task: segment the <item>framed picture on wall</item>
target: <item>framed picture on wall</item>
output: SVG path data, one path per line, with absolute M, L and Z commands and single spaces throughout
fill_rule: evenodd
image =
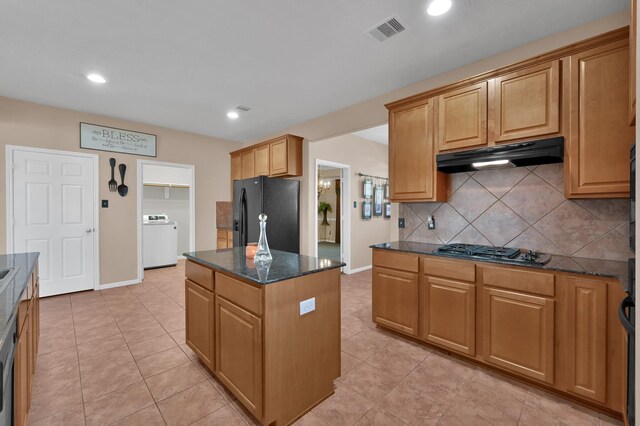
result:
M 362 202 L 362 215 L 363 219 L 367 220 L 372 218 L 372 205 L 371 201 L 366 201 Z
M 367 199 L 371 199 L 373 196 L 373 183 L 371 179 L 365 179 L 363 185 L 363 198 Z
M 391 204 L 390 202 L 386 202 L 385 204 L 384 202 L 384 218 L 390 218 L 391 216 Z
M 374 196 L 374 210 L 373 215 L 376 216 L 382 216 L 383 214 L 383 187 L 379 185 L 377 185 L 376 187 L 375 185 Z

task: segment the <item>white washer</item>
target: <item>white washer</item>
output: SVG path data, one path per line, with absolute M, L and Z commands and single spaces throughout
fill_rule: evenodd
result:
M 175 266 L 177 263 L 177 223 L 174 221 L 170 221 L 166 214 L 159 214 L 157 215 L 143 215 L 143 268 L 146 269 L 167 266 Z

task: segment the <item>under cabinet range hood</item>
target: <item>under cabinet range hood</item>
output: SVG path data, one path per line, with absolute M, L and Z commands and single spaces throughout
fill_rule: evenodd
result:
M 506 145 L 501 145 L 473 150 L 441 154 L 436 156 L 438 172 L 453 173 L 515 167 L 529 166 L 564 162 L 564 137 L 555 137 L 553 138 L 523 142 Z

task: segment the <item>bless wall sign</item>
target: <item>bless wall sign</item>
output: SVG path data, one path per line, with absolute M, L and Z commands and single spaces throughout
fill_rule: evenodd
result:
M 157 157 L 156 135 L 115 128 L 101 126 L 80 122 L 80 148 L 89 149 L 153 157 Z

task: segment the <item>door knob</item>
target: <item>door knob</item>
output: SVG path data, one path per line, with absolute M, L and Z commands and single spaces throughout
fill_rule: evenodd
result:
M 84 231 L 87 233 L 91 233 L 92 231 L 92 229 L 90 228 L 88 228 Z

